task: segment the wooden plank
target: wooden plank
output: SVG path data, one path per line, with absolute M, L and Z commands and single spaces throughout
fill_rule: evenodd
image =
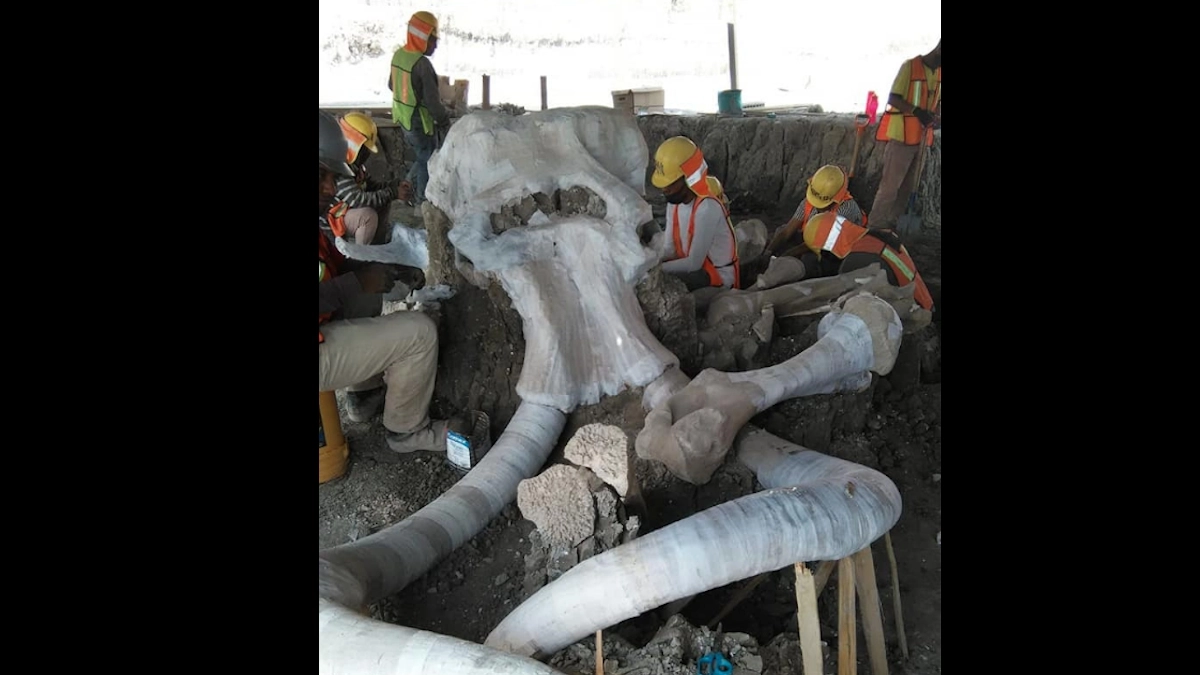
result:
M 852 558 L 848 557 L 838 560 L 838 663 L 838 675 L 857 675 L 856 635 L 857 629 L 855 602 L 855 572 Z
M 909 655 L 902 613 L 898 572 L 898 566 L 889 532 L 885 533 L 885 543 L 891 572 L 894 610 L 897 632 L 903 658 L 908 659 Z
M 490 76 L 487 74 L 483 74 L 482 77 L 482 108 L 485 110 L 490 110 L 491 106 L 490 101 Z
M 595 634 L 595 675 L 605 675 L 603 664 L 603 653 L 602 630 L 597 630 Z
M 818 598 L 823 591 L 837 564 L 837 561 L 821 561 L 818 566 L 815 576 L 816 592 Z
M 803 666 L 803 675 L 823 675 L 823 654 L 821 649 L 819 619 L 817 609 L 818 592 L 815 587 L 813 575 L 803 563 L 795 563 L 794 568 L 796 577 L 795 590 L 798 611 L 797 618 Z
M 878 591 L 872 552 L 869 546 L 854 554 L 855 582 L 866 643 L 873 675 L 888 675 L 888 668 L 881 609 L 881 603 Z
M 748 583 L 738 589 L 722 608 L 706 625 L 709 629 L 713 629 L 726 616 L 741 602 L 745 600 L 755 588 L 771 574 L 771 572 L 764 572 L 751 579 Z

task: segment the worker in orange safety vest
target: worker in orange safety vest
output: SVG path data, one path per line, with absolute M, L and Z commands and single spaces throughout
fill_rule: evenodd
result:
M 882 176 L 871 208 L 873 227 L 894 228 L 898 217 L 903 211 L 916 184 L 920 152 L 933 145 L 935 128 L 940 128 L 941 96 L 940 39 L 937 46 L 927 54 L 910 59 L 901 66 L 893 83 L 888 101 L 888 107 L 878 125 L 876 140 L 885 142 Z
M 805 268 L 805 278 L 836 275 L 866 267 L 873 263 L 879 263 L 885 272 L 890 284 L 902 288 L 914 283 L 913 296 L 918 305 L 929 311 L 933 310 L 933 300 L 911 257 L 897 235 L 892 230 L 870 229 L 857 225 L 842 215 L 828 211 L 811 218 L 805 225 L 802 233 L 807 251 L 799 257 Z M 822 263 L 829 260 L 836 261 L 837 269 L 829 273 L 830 266 Z
M 667 203 L 666 232 L 663 241 L 662 270 L 682 279 L 690 291 L 706 288 L 721 289 L 740 288 L 740 265 L 737 254 L 737 241 L 724 199 L 713 194 L 705 160 L 700 149 L 689 138 L 678 136 L 665 140 L 655 152 L 655 169 L 651 177 L 652 184 L 662 190 Z

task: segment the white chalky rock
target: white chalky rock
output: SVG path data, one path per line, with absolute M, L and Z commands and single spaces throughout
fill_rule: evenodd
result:
M 557 464 L 535 477 L 523 480 L 517 486 L 517 504 L 523 516 L 534 523 L 545 539 L 554 546 L 573 547 L 594 533 L 594 507 L 586 470 L 565 464 Z
M 588 468 L 600 478 L 613 487 L 621 497 L 625 497 L 628 489 L 628 439 L 624 430 L 617 426 L 597 423 L 582 426 L 568 442 L 564 451 L 566 459 L 578 465 Z
M 469 114 L 452 126 L 441 149 L 430 160 L 429 200 L 449 217 L 453 224 L 448 237 L 458 253 L 468 259 L 476 272 L 498 278 L 523 320 L 526 355 L 517 390 L 522 400 L 566 411 L 653 381 L 679 360 L 659 343 L 646 326 L 633 286 L 658 260 L 657 253 L 641 245 L 637 226 L 652 220 L 651 209 L 643 198 L 648 149 L 634 117 L 608 107 L 563 108 L 516 117 L 487 110 Z M 575 187 L 588 188 L 605 203 L 604 219 L 586 216 L 552 217 L 547 224 L 511 227 L 496 235 L 489 217 L 507 205 L 535 193 L 550 194 Z

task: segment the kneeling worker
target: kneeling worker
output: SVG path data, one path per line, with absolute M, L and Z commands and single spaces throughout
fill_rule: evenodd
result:
M 841 274 L 866 267 L 873 263 L 880 263 L 891 285 L 902 288 L 916 283 L 913 296 L 916 303 L 926 310 L 933 311 L 933 300 L 911 257 L 896 234 L 892 230 L 863 228 L 832 210 L 814 216 L 806 222 L 803 228 L 803 240 L 808 251 L 799 256 L 806 270 L 805 278 L 830 276 L 827 265 L 822 273 L 822 262 L 828 262 L 830 258 L 840 261 L 834 274 Z
M 667 234 L 664 238 L 663 270 L 682 279 L 690 291 L 705 288 L 725 289 L 740 288 L 740 266 L 737 256 L 736 236 L 723 201 L 712 193 L 707 173 L 707 165 L 699 148 L 687 137 L 678 136 L 665 140 L 655 152 L 655 170 L 651 177 L 652 184 L 662 190 L 667 202 Z

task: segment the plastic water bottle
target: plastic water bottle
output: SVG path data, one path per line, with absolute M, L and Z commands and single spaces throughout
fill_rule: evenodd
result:
M 878 104 L 878 98 L 875 91 L 869 91 L 866 106 L 866 111 L 869 118 L 869 124 L 874 124 L 877 118 Z

